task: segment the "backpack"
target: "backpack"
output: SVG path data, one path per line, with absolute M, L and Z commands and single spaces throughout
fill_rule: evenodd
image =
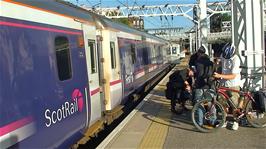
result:
M 168 99 L 174 98 L 175 96 L 176 90 L 181 89 L 183 89 L 184 85 L 184 83 L 186 75 L 186 69 L 182 70 L 178 70 L 174 72 L 174 73 L 169 76 L 169 80 L 166 85 L 165 96 Z
M 197 53 L 195 53 L 192 55 L 191 56 L 189 60 L 189 67 L 195 66 L 197 59 L 198 58 Z
M 169 81 L 174 89 L 182 89 L 184 87 L 184 83 L 186 79 L 187 71 L 186 69 L 181 69 L 183 70 L 177 70 L 172 74 L 169 76 Z
M 209 58 L 208 56 L 202 56 L 201 58 L 200 56 L 196 63 L 196 84 L 196 88 L 204 88 L 209 89 L 207 88 L 212 88 L 213 82 L 212 76 L 213 74 L 213 63 Z
M 256 103 L 253 103 L 253 108 L 255 108 L 255 109 L 260 111 L 261 112 L 266 112 L 266 90 L 258 90 L 260 91 L 255 91 L 253 96 Z
M 167 82 L 166 87 L 165 94 L 165 96 L 167 99 L 171 99 L 173 96 L 173 94 L 171 82 Z

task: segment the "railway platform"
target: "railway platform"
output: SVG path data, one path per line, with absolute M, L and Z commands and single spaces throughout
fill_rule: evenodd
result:
M 195 128 L 191 120 L 190 111 L 186 111 L 179 115 L 175 114 L 170 111 L 170 100 L 166 99 L 164 95 L 164 92 L 169 75 L 177 69 L 187 67 L 188 58 L 186 57 L 171 71 L 160 81 L 157 85 L 144 99 L 108 136 L 97 148 L 108 148 L 112 149 L 123 148 L 148 148 L 152 149 L 163 148 L 232 148 L 247 148 L 266 149 L 266 128 L 261 129 L 249 127 L 240 127 L 238 131 L 228 130 L 227 128 L 223 128 L 213 133 L 201 133 Z

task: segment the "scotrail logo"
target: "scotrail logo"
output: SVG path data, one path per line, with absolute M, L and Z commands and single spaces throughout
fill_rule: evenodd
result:
M 45 122 L 46 127 L 50 127 L 51 125 L 56 124 L 56 123 L 61 121 L 61 120 L 65 119 L 70 116 L 76 113 L 77 112 L 82 112 L 83 106 L 83 96 L 79 89 L 75 89 L 72 94 L 72 98 L 69 102 L 67 101 L 60 106 L 57 110 L 53 110 L 47 109 L 45 111 L 46 124 Z

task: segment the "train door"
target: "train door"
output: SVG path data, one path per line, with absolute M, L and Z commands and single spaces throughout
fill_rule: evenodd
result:
M 91 107 L 90 125 L 101 118 L 101 111 L 102 111 L 101 107 L 100 92 L 99 75 L 98 58 L 97 54 L 98 54 L 96 46 L 97 42 L 96 37 L 96 31 L 95 27 L 88 26 L 85 24 L 83 24 L 84 43 L 85 47 L 86 58 L 87 64 L 89 89 L 90 87 L 89 95 L 91 100 L 91 104 L 90 109 Z
M 110 69 L 111 74 L 110 79 L 110 87 L 111 95 L 110 93 L 111 101 L 111 107 L 114 107 L 121 103 L 122 95 L 122 85 L 120 69 L 120 63 L 118 45 L 117 35 L 115 32 L 111 32 L 110 30 L 110 44 L 109 42 L 110 48 L 110 58 L 111 64 L 110 62 L 111 71 Z
M 104 80 L 103 82 L 104 78 L 104 68 L 103 61 L 104 63 L 103 58 L 103 47 L 102 43 L 103 39 L 101 30 L 97 30 L 96 37 L 97 35 L 97 47 L 96 45 L 97 51 L 98 60 L 99 80 L 99 84 L 101 89 L 100 94 L 101 103 L 104 103 L 105 96 L 105 92 L 103 91 L 105 91 Z M 103 110 L 105 109 L 104 104 L 101 105 L 101 106 L 102 111 Z

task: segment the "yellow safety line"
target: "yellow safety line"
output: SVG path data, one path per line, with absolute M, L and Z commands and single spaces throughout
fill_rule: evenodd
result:
M 163 148 L 164 143 L 167 136 L 169 126 L 171 118 L 171 113 L 169 110 L 169 105 L 163 105 L 162 109 L 159 109 L 160 111 L 151 124 L 150 128 L 149 128 L 144 137 L 142 140 L 142 141 L 138 148 L 142 149 L 153 148 Z
M 156 149 L 163 148 L 167 135 L 169 127 L 172 114 L 169 109 L 170 109 L 170 104 L 165 104 L 160 103 L 162 104 L 162 108 L 161 109 L 157 109 L 160 111 L 156 117 L 153 120 L 150 127 L 147 131 L 145 135 L 142 140 L 142 141 L 138 147 L 140 149 Z M 187 66 L 187 65 L 189 57 L 184 58 L 179 65 L 179 68 L 183 66 L 185 69 Z M 160 100 L 167 100 L 162 98 L 161 98 L 158 100 L 156 100 L 156 97 L 152 96 L 154 97 L 150 97 L 150 99 L 155 101 L 160 102 Z

